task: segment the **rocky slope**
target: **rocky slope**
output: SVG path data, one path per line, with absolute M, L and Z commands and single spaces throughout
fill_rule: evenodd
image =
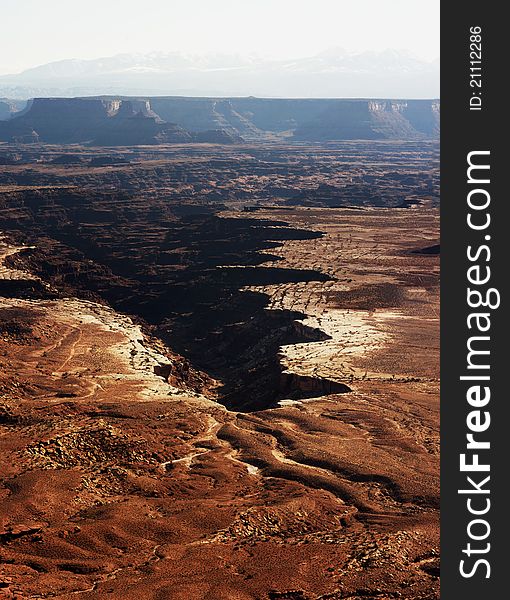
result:
M 362 139 L 412 140 L 426 138 L 437 138 L 439 133 L 439 102 L 427 100 L 290 100 L 243 98 L 196 98 L 160 97 L 145 99 L 103 97 L 99 98 L 38 98 L 30 102 L 28 108 L 12 120 L 0 124 L 0 140 L 39 141 L 54 143 L 91 142 L 98 145 L 122 145 L 155 144 L 198 141 L 199 142 L 230 143 L 241 139 L 264 141 L 286 137 L 294 140 L 320 141 Z
M 151 144 L 165 142 L 191 142 L 191 137 L 187 132 L 172 124 L 162 122 L 151 110 L 149 102 L 96 99 L 49 99 L 37 98 L 29 103 L 27 110 L 15 118 L 0 125 L 0 137 L 9 141 L 18 140 L 26 141 L 27 136 L 33 136 L 35 141 L 43 141 L 51 143 L 70 143 L 87 141 L 101 145 L 124 145 Z
M 171 120 L 192 131 L 213 127 L 230 128 L 247 139 L 257 138 L 263 134 L 289 132 L 297 139 L 309 139 L 319 140 L 366 139 L 413 139 L 421 137 L 436 138 L 439 132 L 439 100 L 406 100 L 402 101 L 384 100 L 310 99 L 284 99 L 234 98 L 230 99 L 161 97 L 151 99 L 154 110 L 165 120 Z
M 294 136 L 297 139 L 312 141 L 325 141 L 343 139 L 412 139 L 420 136 L 437 137 L 439 133 L 439 103 L 419 100 L 403 102 L 395 101 L 382 101 L 373 100 L 364 102 L 356 101 L 348 101 L 332 104 L 316 118 L 297 127 Z
M 102 151 L 78 146 L 23 146 L 9 149 L 17 160 L 0 168 L 0 307 L 0 593 L 7 598 L 85 598 L 201 600 L 436 600 L 439 596 L 438 208 L 426 182 L 435 180 L 435 145 L 419 143 L 352 142 L 334 146 L 154 147 Z M 401 195 L 409 199 L 402 208 L 370 205 L 373 198 L 386 199 Z M 343 189 L 345 206 L 331 208 Z
M 14 288 L 0 302 L 2 408 L 0 414 L 3 483 L 1 545 L 1 582 L 7 596 L 90 598 L 262 599 L 293 598 L 302 600 L 390 598 L 438 600 L 438 494 L 437 285 L 437 256 L 415 253 L 417 244 L 427 246 L 438 234 L 428 211 L 394 221 L 389 213 L 377 208 L 366 215 L 302 210 L 284 215 L 294 223 L 327 230 L 327 237 L 288 241 L 277 253 L 291 269 L 296 263 L 335 272 L 335 281 L 271 284 L 256 288 L 270 298 L 273 330 L 282 325 L 277 316 L 291 307 L 299 343 L 285 346 L 280 359 L 285 368 L 279 404 L 252 412 L 230 412 L 212 400 L 218 391 L 214 382 L 159 342 L 150 341 L 132 320 L 95 301 L 62 298 L 58 288 L 70 290 L 91 260 L 76 257 L 71 279 L 54 263 L 55 251 L 41 254 L 55 298 L 34 299 L 23 286 L 21 299 Z M 256 369 L 259 347 L 250 335 L 253 306 L 244 302 L 237 315 L 237 333 L 248 345 L 243 359 Z M 17 280 L 20 264 L 37 266 L 38 261 L 15 261 L 18 248 L 7 249 L 10 281 Z M 248 405 L 256 390 L 245 383 L 240 391 Z M 372 283 L 374 267 L 386 274 Z M 41 238 L 38 255 L 48 242 Z M 340 255 L 345 264 L 331 261 Z M 388 239 L 388 229 L 399 232 Z
M 17 100 L 6 98 L 0 98 L 0 121 L 7 120 L 16 115 L 23 110 L 26 105 L 26 101 L 22 100 Z

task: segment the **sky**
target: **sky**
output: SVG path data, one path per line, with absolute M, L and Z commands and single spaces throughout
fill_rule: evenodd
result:
M 334 47 L 340 47 L 349 51 L 382 50 L 389 48 L 408 50 L 420 58 L 430 60 L 439 57 L 439 0 L 0 0 L 0 74 L 12 74 L 34 66 L 68 58 L 89 59 L 128 53 L 168 52 L 175 51 L 202 54 L 212 52 L 247 55 L 254 54 L 268 58 L 286 58 L 310 56 Z

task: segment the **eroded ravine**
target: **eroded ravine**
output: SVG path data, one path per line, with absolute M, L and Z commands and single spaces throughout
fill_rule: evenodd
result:
M 257 271 L 258 282 L 230 272 L 228 285 L 214 290 L 228 296 L 234 309 L 217 306 L 222 333 L 190 327 L 190 316 L 165 322 L 157 332 L 178 339 L 189 354 L 202 348 L 213 361 L 221 351 L 250 366 L 237 390 L 240 399 L 259 389 L 267 358 L 257 359 L 257 338 L 270 349 L 274 379 L 281 386 L 269 388 L 272 402 L 240 407 L 251 415 L 227 410 L 206 396 L 217 384 L 163 345 L 154 347 L 134 321 L 94 301 L 64 299 L 57 287 L 83 295 L 86 283 L 95 288 L 96 297 L 108 290 L 115 302 L 115 291 L 93 273 L 106 272 L 74 256 L 57 267 L 45 251 L 39 259 L 28 253 L 10 265 L 29 265 L 41 277 L 49 275 L 54 299 L 5 299 L 19 310 L 40 312 L 37 320 L 19 320 L 19 333 L 10 333 L 18 362 L 18 396 L 30 398 L 31 405 L 13 401 L 7 420 L 22 429 L 13 451 L 18 461 L 10 474 L 10 498 L 3 507 L 11 522 L 15 503 L 44 476 L 45 484 L 36 522 L 24 512 L 27 533 L 6 550 L 15 578 L 25 569 L 25 589 L 39 589 L 40 597 L 51 597 L 53 587 L 77 591 L 85 598 L 129 587 L 130 593 L 164 594 L 166 582 L 189 597 L 197 597 L 212 569 L 221 569 L 223 579 L 217 588 L 224 597 L 253 584 L 253 598 L 277 575 L 281 592 L 314 590 L 314 597 L 337 592 L 340 585 L 353 595 L 362 585 L 382 590 L 380 574 L 365 567 L 375 555 L 402 581 L 402 568 L 411 569 L 420 589 L 428 588 L 432 579 L 414 559 L 425 555 L 434 561 L 436 505 L 431 404 L 433 373 L 388 373 L 389 360 L 374 360 L 380 346 L 364 343 L 372 331 L 394 318 L 383 312 L 349 308 L 364 325 L 356 329 L 356 319 L 340 321 L 322 288 L 340 279 L 335 272 L 326 281 L 287 281 L 297 274 L 285 266 L 283 282 Z M 318 576 L 304 570 L 290 574 L 276 566 L 288 559 L 303 565 L 319 560 L 330 565 Z M 142 289 L 140 281 L 115 278 L 107 276 L 127 293 Z M 321 382 L 348 383 L 350 391 L 330 388 L 326 397 Z M 281 378 L 281 367 L 293 366 L 297 385 Z M 296 241 L 302 259 L 317 238 Z M 205 323 L 211 305 L 197 303 L 197 316 Z M 333 363 L 333 343 L 342 345 L 346 355 Z M 205 285 L 219 273 L 200 270 L 200 282 Z M 412 320 L 407 320 L 400 304 L 403 340 Z M 47 413 L 49 403 L 53 414 L 42 425 L 33 416 Z M 147 313 L 163 304 L 144 305 L 140 296 L 136 301 Z M 154 291 L 149 277 L 142 281 L 149 298 Z M 369 253 L 361 247 L 355 260 L 370 259 Z M 291 240 L 280 249 L 273 247 L 272 252 L 288 253 Z M 378 344 L 390 339 L 390 331 L 382 331 Z M 268 553 L 273 567 L 270 574 L 264 570 Z M 25 345 L 33 335 L 38 337 L 33 349 Z M 40 535 L 45 542 L 37 546 L 31 537 Z M 101 560 L 94 559 L 98 546 L 104 550 Z M 255 291 L 237 291 L 253 282 Z M 53 496 L 54 510 L 43 503 Z M 414 256 L 422 270 L 426 259 Z M 43 273 L 42 260 L 48 260 L 48 273 Z M 276 297 L 280 305 L 266 309 Z
M 280 347 L 323 340 L 327 337 L 319 327 L 309 328 L 299 325 L 307 315 L 287 309 L 267 310 L 269 299 L 266 293 L 242 291 L 245 286 L 288 284 L 310 281 L 327 281 L 328 276 L 312 269 L 267 267 L 260 266 L 275 257 L 260 250 L 278 247 L 284 239 L 313 239 L 321 236 L 319 232 L 288 227 L 284 222 L 266 220 L 226 219 L 204 216 L 184 219 L 162 228 L 157 250 L 150 253 L 141 252 L 134 263 L 126 257 L 132 252 L 131 243 L 143 243 L 142 224 L 136 226 L 141 239 L 112 238 L 109 230 L 106 244 L 93 246 L 92 238 L 101 224 L 87 229 L 87 238 L 73 233 L 72 248 L 66 226 L 39 223 L 38 227 L 58 242 L 58 259 L 54 244 L 15 257 L 9 262 L 48 280 L 58 290 L 70 294 L 87 295 L 92 292 L 123 312 L 140 317 L 156 328 L 155 332 L 165 343 L 223 385 L 217 389 L 218 397 L 229 409 L 248 411 L 265 408 L 286 397 L 310 397 L 349 390 L 336 382 L 286 373 L 279 360 Z M 179 268 L 162 256 L 169 256 L 177 247 L 181 263 Z M 125 261 L 114 258 L 122 248 Z

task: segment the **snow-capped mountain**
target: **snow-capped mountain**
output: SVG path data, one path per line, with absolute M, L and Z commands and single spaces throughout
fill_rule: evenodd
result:
M 340 48 L 334 48 L 311 57 L 288 60 L 268 60 L 260 57 L 218 54 L 203 55 L 154 52 L 146 54 L 123 54 L 91 60 L 69 59 L 50 63 L 32 68 L 17 74 L 0 77 L 0 95 L 14 97 L 41 95 L 63 96 L 77 94 L 139 94 L 244 95 L 298 97 L 437 97 L 439 93 L 439 61 L 425 62 L 407 52 L 389 49 L 381 52 L 369 51 L 358 53 L 348 52 Z

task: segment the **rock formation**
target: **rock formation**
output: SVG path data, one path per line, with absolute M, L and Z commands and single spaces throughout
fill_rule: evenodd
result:
M 19 113 L 26 105 L 26 101 L 21 100 L 17 100 L 5 98 L 0 98 L 0 121 L 7 120 Z
M 368 600 L 436 600 L 439 596 L 439 277 L 438 142 L 423 140 L 302 143 L 184 144 L 102 148 L 85 145 L 9 145 L 0 172 L 0 242 L 0 595 L 9 598 L 95 598 L 198 600 Z M 127 120 L 165 126 L 142 105 L 109 108 L 102 104 L 109 123 Z
M 193 98 L 173 97 L 139 98 L 92 97 L 88 98 L 36 98 L 13 119 L 0 123 L 0 140 L 25 142 L 38 140 L 51 143 L 69 143 L 90 142 L 100 145 L 134 145 L 180 143 L 195 141 L 215 143 L 235 143 L 243 140 L 262 141 L 289 139 L 297 141 L 373 140 L 377 139 L 400 140 L 437 139 L 439 131 L 439 101 L 423 100 L 351 100 L 319 99 L 299 100 L 244 98 Z
M 350 101 L 346 100 L 338 103 L 333 103 L 313 120 L 303 124 L 296 129 L 294 135 L 296 139 L 312 141 L 328 141 L 342 139 L 415 139 L 423 136 L 434 137 L 438 134 L 439 126 L 439 111 L 435 109 L 436 104 L 429 101 L 379 101 L 375 100 L 363 101 L 354 100 Z

